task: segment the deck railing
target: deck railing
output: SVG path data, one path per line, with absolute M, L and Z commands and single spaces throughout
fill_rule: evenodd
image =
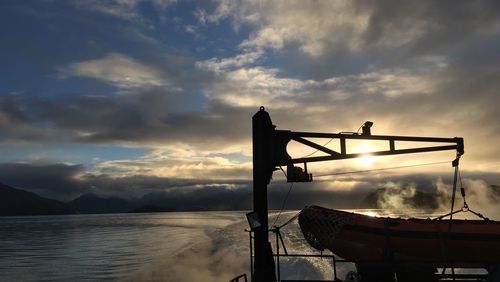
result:
M 275 258 L 276 277 L 278 282 L 306 281 L 313 282 L 323 281 L 338 282 L 345 281 L 340 279 L 337 268 L 339 264 L 355 264 L 356 262 L 337 258 L 334 254 L 307 254 L 289 253 L 284 243 L 283 239 L 279 230 L 269 230 L 275 234 L 275 252 L 273 255 Z M 317 258 L 331 260 L 331 263 L 333 271 L 333 276 L 331 280 L 296 280 L 282 279 L 281 262 L 281 258 Z M 434 277 L 441 282 L 449 281 L 460 282 L 486 282 L 488 278 L 488 274 L 482 273 L 437 273 Z M 250 230 L 244 230 L 249 234 L 250 254 L 250 281 L 254 282 L 253 271 L 254 263 L 253 248 L 253 232 Z M 397 270 L 397 264 L 392 265 L 385 263 L 376 262 L 370 263 L 366 263 L 376 267 L 392 267 Z M 424 267 L 428 267 L 431 265 L 421 262 L 405 262 L 405 266 L 409 264 L 416 266 L 422 265 Z M 229 282 L 239 282 L 239 278 L 247 279 L 246 274 L 242 274 Z

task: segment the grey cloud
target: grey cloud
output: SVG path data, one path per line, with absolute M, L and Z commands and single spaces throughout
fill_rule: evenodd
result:
M 0 182 L 15 187 L 27 190 L 48 197 L 61 199 L 65 199 L 65 197 L 77 195 L 85 188 L 77 177 L 83 173 L 85 168 L 83 165 L 48 164 L 7 163 L 0 163 Z
M 349 93 L 344 99 L 336 99 L 338 95 L 329 93 L 338 89 L 317 89 L 309 95 L 302 96 L 298 104 L 310 107 L 320 107 L 324 110 L 319 113 L 305 114 L 300 108 L 295 112 L 297 116 L 304 117 L 304 121 L 298 121 L 304 128 L 315 127 L 324 130 L 328 127 L 343 129 L 355 129 L 349 123 L 355 122 L 359 123 L 365 120 L 373 120 L 376 124 L 373 132 L 383 134 L 445 136 L 463 136 L 466 141 L 466 151 L 476 158 L 485 157 L 494 161 L 500 152 L 496 147 L 487 145 L 498 136 L 498 114 L 497 109 L 500 102 L 500 97 L 496 93 L 500 85 L 496 78 L 499 74 L 500 69 L 496 66 L 496 60 L 481 66 L 468 67 L 458 64 L 452 64 L 444 70 L 434 72 L 430 69 L 430 76 L 417 74 L 417 80 L 433 83 L 429 93 L 404 94 L 396 97 L 388 97 L 384 89 L 380 88 L 376 92 L 368 93 L 360 85 L 362 81 L 356 79 L 348 83 L 345 89 L 339 89 Z M 381 132 L 377 130 L 377 125 L 381 125 L 391 132 Z M 335 123 L 326 121 L 335 116 Z M 370 86 L 377 87 L 378 82 L 374 81 Z M 396 72 L 395 79 L 399 79 Z M 407 86 L 412 89 L 412 84 Z M 290 119 L 280 118 L 285 121 Z M 309 125 L 305 124 L 308 120 Z
M 451 5 L 445 2 L 423 1 L 408 3 L 403 3 L 395 1 L 383 1 L 375 3 L 369 3 L 360 1 L 356 3 L 362 8 L 367 8 L 371 10 L 370 21 L 365 36 L 365 45 L 370 46 L 384 44 L 384 40 L 391 40 L 395 33 L 411 32 L 415 28 L 421 29 L 410 44 L 419 49 L 430 51 L 443 46 L 451 46 L 462 40 L 472 36 L 487 35 L 498 30 L 500 7 L 496 1 L 471 2 L 467 1 L 456 1 Z
M 178 209 L 185 209 L 202 208 L 215 210 L 220 209 L 251 209 L 252 201 L 252 183 L 248 180 L 215 179 L 211 180 L 195 179 L 183 179 L 135 175 L 137 176 L 118 177 L 102 174 L 91 174 L 84 172 L 84 166 L 80 165 L 50 164 L 42 165 L 3 163 L 0 167 L 0 182 L 46 196 L 62 200 L 70 200 L 81 194 L 90 192 L 105 195 L 112 195 L 124 198 L 138 198 L 144 196 L 142 201 Z M 385 187 L 389 181 L 402 186 L 412 184 L 416 186 L 418 190 L 433 193 L 439 192 L 434 183 L 438 178 L 449 185 L 452 181 L 452 174 L 422 174 L 393 175 L 365 175 L 361 178 L 357 175 L 349 175 L 337 178 L 338 186 L 326 188 L 327 182 L 319 181 L 303 184 L 299 183 L 294 185 L 285 205 L 285 209 L 300 209 L 306 205 L 316 204 L 334 208 L 356 208 L 368 194 L 378 188 Z M 290 185 L 278 179 L 272 181 L 268 188 L 269 205 L 270 209 L 281 209 Z M 463 172 L 464 179 L 484 179 L 487 183 L 494 184 L 500 182 L 500 177 L 497 173 L 488 175 L 475 173 Z M 467 187 L 468 192 L 473 198 L 475 194 L 484 194 L 485 191 L 476 190 L 472 187 Z M 346 188 L 343 183 L 350 183 L 354 181 L 359 181 L 354 187 Z M 494 207 L 498 203 L 491 203 Z
M 189 179 L 161 177 L 138 175 L 123 177 L 116 177 L 111 175 L 101 174 L 91 174 L 85 171 L 85 165 L 49 164 L 3 163 L 0 166 L 0 182 L 15 187 L 33 192 L 48 197 L 65 201 L 70 200 L 84 193 L 90 192 L 105 195 L 112 195 L 119 196 L 124 198 L 139 197 L 147 193 L 165 191 L 173 188 L 179 194 L 206 189 L 215 191 L 224 190 L 232 191 L 232 187 L 244 187 L 249 185 L 247 180 L 232 179 L 217 180 Z
M 286 44 L 297 44 L 295 50 L 282 50 L 273 54 L 295 64 L 293 69 L 285 69 L 281 72 L 273 73 L 274 77 L 297 76 L 315 70 L 309 77 L 331 78 L 333 73 L 350 72 L 352 76 L 339 77 L 345 82 L 331 85 L 321 84 L 321 78 L 308 86 L 303 79 L 304 86 L 287 96 L 279 97 L 266 106 L 280 129 L 323 131 L 354 130 L 365 120 L 374 120 L 376 124 L 375 132 L 389 134 L 465 136 L 467 157 L 492 161 L 499 155 L 499 149 L 488 145 L 500 132 L 496 109 L 500 102 L 497 93 L 499 72 L 497 51 L 494 47 L 498 35 L 496 2 L 461 2 L 448 5 L 441 3 L 421 1 L 404 5 L 391 1 L 378 3 L 354 2 L 354 13 L 370 14 L 368 27 L 361 35 L 362 51 L 355 54 L 345 46 L 328 45 L 323 55 L 315 59 L 297 53 L 301 42 L 290 42 Z M 229 105 L 216 99 L 204 101 L 202 106 L 192 107 L 188 102 L 201 97 L 190 97 L 190 91 L 205 94 L 212 91 L 215 96 L 225 91 L 237 98 L 241 96 L 245 81 L 239 81 L 228 86 L 224 78 L 208 73 L 194 71 L 189 57 L 161 70 L 183 90 L 154 89 L 123 95 L 92 96 L 88 93 L 60 98 L 43 98 L 26 94 L 0 96 L 0 126 L 2 130 L 1 142 L 58 142 L 125 143 L 144 146 L 162 144 L 185 143 L 205 149 L 215 149 L 238 144 L 250 147 L 251 117 L 258 108 Z M 407 84 L 419 81 L 432 83 L 429 93 L 415 93 L 414 85 L 406 85 L 409 90 L 398 96 L 388 96 L 387 93 L 402 85 L 387 84 L 381 79 L 363 80 L 363 74 L 388 74 L 398 81 L 403 74 L 401 69 L 416 77 Z M 383 46 L 384 40 L 397 35 L 405 35 L 405 30 L 413 21 L 423 25 L 421 32 L 399 47 Z M 418 66 L 413 62 L 423 55 L 443 56 L 448 66 L 442 69 Z M 261 62 L 253 58 L 246 60 L 243 55 L 240 60 L 216 59 L 208 62 L 243 68 L 246 63 Z M 259 86 L 273 94 L 273 89 L 266 86 L 266 81 L 259 81 Z M 256 28 L 269 23 L 264 20 L 251 23 Z M 386 132 L 378 131 L 378 124 L 385 125 Z M 278 14 L 261 16 L 286 16 L 286 12 Z M 248 97 L 260 94 L 249 91 Z M 345 55 L 344 63 L 338 61 Z M 293 105 L 285 108 L 281 104 Z M 425 66 L 425 60 L 419 63 Z
M 198 144 L 208 147 L 222 146 L 226 144 L 240 141 L 250 133 L 250 117 L 255 109 L 244 110 L 220 104 L 213 104 L 205 110 L 181 112 L 176 109 L 182 106 L 186 98 L 184 93 L 170 93 L 158 90 L 134 94 L 102 96 L 76 96 L 54 99 L 43 99 L 27 95 L 18 95 L 14 97 L 0 99 L 0 104 L 3 108 L 14 109 L 14 113 L 7 112 L 3 113 L 8 116 L 8 122 L 1 124 L 4 130 L 3 141 L 20 140 L 26 142 L 35 142 L 46 141 L 50 142 L 75 141 L 98 143 L 120 142 L 142 144 L 177 142 L 184 142 Z M 25 137 L 18 132 L 19 123 L 29 128 L 34 138 Z M 36 134 L 43 129 L 53 130 L 54 135 Z
M 73 63 L 68 67 L 62 70 L 61 76 L 78 76 L 87 77 L 100 80 L 111 84 L 117 87 L 126 89 L 131 88 L 158 86 L 168 85 L 169 83 L 163 72 L 159 69 L 152 66 L 146 65 L 130 57 L 116 53 L 111 53 L 102 58 Z
M 363 1 L 334 2 L 328 1 L 289 1 L 285 3 L 273 2 L 262 4 L 243 3 L 233 8 L 230 16 L 253 27 L 253 33 L 246 42 L 258 47 L 280 49 L 273 56 L 275 61 L 298 77 L 320 79 L 336 74 L 349 74 L 363 72 L 370 68 L 399 65 L 416 56 L 429 55 L 447 55 L 458 50 L 498 36 L 500 28 L 500 10 L 496 1 L 471 2 L 467 1 L 457 1 L 452 4 L 446 2 L 424 1 L 405 3 L 394 1 L 367 2 Z M 260 16 L 258 21 L 244 20 L 256 14 Z
M 118 196 L 124 198 L 136 198 L 144 196 L 143 201 L 176 209 L 199 208 L 222 210 L 252 209 L 252 196 L 251 183 L 247 180 L 219 180 L 181 179 L 145 176 L 115 177 L 108 175 L 100 175 L 84 174 L 82 165 L 75 165 L 53 164 L 48 165 L 8 164 L 0 164 L 0 181 L 9 185 L 34 192 L 44 196 L 66 201 L 74 198 L 81 194 L 90 192 L 100 194 Z M 316 183 L 307 189 L 297 184 L 289 199 L 286 209 L 299 209 L 308 204 L 337 204 L 343 207 L 352 207 L 365 191 L 356 192 L 338 191 L 329 191 L 320 189 L 322 183 Z M 280 182 L 274 182 L 269 189 L 269 200 L 271 209 L 280 209 L 288 184 Z
M 437 135 L 446 137 L 465 136 L 467 150 L 476 158 L 485 157 L 490 159 L 497 155 L 498 149 L 493 146 L 483 146 L 498 135 L 497 106 L 500 102 L 496 90 L 500 86 L 497 78 L 500 70 L 494 61 L 470 67 L 462 61 L 451 61 L 447 67 L 431 67 L 419 69 L 414 66 L 376 71 L 372 73 L 375 79 L 365 80 L 366 75 L 339 77 L 339 83 L 321 83 L 305 84 L 298 94 L 279 98 L 271 105 L 266 105 L 274 121 L 280 129 L 323 131 L 355 130 L 365 120 L 373 120 L 390 132 L 374 131 L 382 134 Z M 251 144 L 251 116 L 257 111 L 256 107 L 236 107 L 213 100 L 207 101 L 204 108 L 197 110 L 179 110 L 189 98 L 189 93 L 155 89 L 149 91 L 120 95 L 98 96 L 72 96 L 61 99 L 43 99 L 28 95 L 6 95 L 0 98 L 0 106 L 4 109 L 2 123 L 4 141 L 42 142 L 77 141 L 95 143 L 129 143 L 143 146 L 181 142 L 205 149 L 218 149 L 237 144 Z M 406 85 L 400 82 L 407 75 L 413 78 L 409 82 L 429 84 L 424 94 L 414 90 L 414 85 Z M 387 91 L 400 91 L 398 95 L 388 96 Z M 292 107 L 281 107 L 281 100 Z M 220 77 L 215 83 L 226 83 Z M 237 92 L 230 95 L 238 97 Z M 226 89 L 218 86 L 214 89 Z

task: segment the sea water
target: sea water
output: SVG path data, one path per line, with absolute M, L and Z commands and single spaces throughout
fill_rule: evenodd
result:
M 249 274 L 249 235 L 244 231 L 247 226 L 244 212 L 181 212 L 176 213 L 120 214 L 38 216 L 16 217 L 0 217 L 0 281 L 227 281 L 243 272 Z M 281 278 L 301 278 L 324 279 L 332 278 L 332 270 L 330 261 L 320 259 L 282 259 Z M 290 227 L 283 228 L 283 237 L 290 252 L 315 252 L 307 246 L 295 221 Z M 280 216 L 280 223 L 293 215 L 297 212 L 286 212 Z M 276 215 L 270 215 L 270 224 Z
M 179 273 L 179 271 L 195 271 L 203 274 L 201 267 L 207 268 L 206 278 L 220 277 L 229 274 L 221 273 L 210 273 L 210 263 L 204 255 L 216 255 L 217 249 L 229 246 L 236 252 L 241 252 L 243 258 L 248 247 L 245 240 L 239 240 L 235 233 L 240 233 L 244 237 L 242 221 L 244 214 L 239 212 L 192 212 L 186 213 L 118 214 L 5 217 L 0 217 L 0 281 L 7 281 L 137 281 L 179 281 L 178 276 L 187 281 L 190 273 Z M 237 266 L 242 268 L 244 262 Z
M 168 213 L 74 215 L 10 217 L 0 217 L 0 281 L 201 281 L 227 281 L 240 274 L 250 275 L 250 263 L 249 234 L 245 231 L 248 227 L 244 212 L 174 212 Z M 331 258 L 290 258 L 280 257 L 280 271 L 281 279 L 293 279 L 333 280 L 334 274 Z M 306 243 L 296 220 L 281 229 L 281 233 L 288 252 L 296 254 L 320 254 Z M 299 211 L 289 211 L 281 213 L 270 213 L 269 224 L 278 226 L 292 218 Z M 337 264 L 337 277 L 344 278 L 347 273 L 355 269 L 353 264 Z M 395 216 L 383 213 L 379 210 L 355 210 L 368 215 Z M 276 239 L 274 233 L 269 233 L 270 241 L 276 251 Z M 422 213 L 419 217 L 430 217 Z M 284 251 L 280 245 L 280 254 Z

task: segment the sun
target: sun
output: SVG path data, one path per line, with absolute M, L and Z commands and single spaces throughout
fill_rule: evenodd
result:
M 362 157 L 356 158 L 354 159 L 356 163 L 366 167 L 370 166 L 374 163 L 375 159 L 376 158 L 369 153 L 375 151 L 375 149 L 367 144 L 365 143 L 357 147 L 354 151 L 354 152 L 359 153 L 363 153 Z

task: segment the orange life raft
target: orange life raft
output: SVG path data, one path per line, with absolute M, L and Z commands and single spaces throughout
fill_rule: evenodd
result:
M 429 263 L 437 267 L 453 266 L 458 267 L 486 267 L 500 264 L 500 222 L 496 221 L 472 220 L 452 220 L 412 219 L 376 217 L 313 206 L 303 209 L 298 218 L 300 227 L 309 244 L 319 250 L 329 249 L 335 254 L 349 261 L 360 263 L 364 262 Z

